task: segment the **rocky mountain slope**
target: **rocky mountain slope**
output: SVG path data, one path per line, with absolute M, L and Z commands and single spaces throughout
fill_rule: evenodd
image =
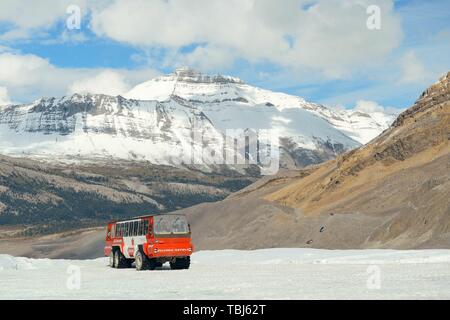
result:
M 250 184 L 255 178 L 250 175 L 241 175 L 235 172 L 224 174 L 207 174 L 199 172 L 132 162 L 98 163 L 94 165 L 53 165 L 26 159 L 19 159 L 0 156 L 0 237 L 6 237 L 44 233 L 52 233 L 69 229 L 102 225 L 111 219 L 128 217 L 147 213 L 167 212 L 207 201 L 216 201 L 224 198 L 232 192 L 236 191 Z
M 280 172 L 276 177 L 265 177 L 256 183 L 218 203 L 203 204 L 182 210 L 191 220 L 196 243 L 199 248 L 234 248 L 295 247 L 340 248 L 450 248 L 450 72 L 424 92 L 414 105 L 399 116 L 392 127 L 368 144 L 321 165 L 313 166 L 305 170 Z
M 282 156 L 281 167 L 301 167 L 331 159 L 344 152 L 359 146 L 386 129 L 393 120 L 392 115 L 374 114 L 347 111 L 335 112 L 320 105 L 309 103 L 301 98 L 252 87 L 235 78 L 220 76 L 207 76 L 188 69 L 180 69 L 171 75 L 160 77 L 139 85 L 126 94 L 126 98 L 101 95 L 80 94 L 59 98 L 42 98 L 30 104 L 0 106 L 0 153 L 9 156 L 34 158 L 50 162 L 93 163 L 99 160 L 123 160 L 179 167 L 185 167 L 191 164 L 200 165 L 203 171 L 217 171 L 215 157 L 204 151 L 205 146 L 217 152 L 235 147 L 226 145 L 227 129 L 269 129 L 280 138 Z M 238 145 L 241 158 L 245 157 L 245 141 Z M 239 170 L 240 168 L 228 163 L 227 169 Z M 194 138 L 200 136 L 201 142 Z

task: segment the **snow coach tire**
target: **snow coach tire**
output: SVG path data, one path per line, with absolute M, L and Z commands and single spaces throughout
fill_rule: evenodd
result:
M 171 269 L 175 270 L 188 269 L 189 269 L 190 265 L 190 256 L 183 258 L 176 258 L 174 262 L 170 262 Z
M 114 259 L 115 268 L 120 269 L 125 268 L 126 266 L 126 259 L 120 251 L 121 250 L 115 250 Z
M 137 271 L 148 270 L 150 266 L 149 265 L 149 260 L 145 254 L 140 250 L 139 250 L 136 255 L 135 258 L 135 263 L 136 269 Z
M 114 250 L 112 249 L 109 256 L 109 265 L 111 268 L 115 268 L 115 263 Z
M 158 263 L 156 259 L 148 259 L 148 269 L 151 270 L 155 270 L 158 265 Z
M 182 269 L 189 269 L 190 265 L 190 256 L 187 257 L 182 260 Z

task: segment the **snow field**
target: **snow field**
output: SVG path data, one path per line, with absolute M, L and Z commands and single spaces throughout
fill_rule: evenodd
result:
M 58 260 L 17 258 L 0 254 L 0 299 L 426 299 L 450 299 L 450 250 L 429 250 L 407 251 L 385 250 L 351 250 L 279 249 L 266 249 L 253 251 L 224 250 L 218 251 L 201 251 L 193 254 L 191 269 L 173 271 L 167 266 L 155 271 L 138 272 L 134 269 L 125 269 L 119 270 L 108 268 L 108 258 L 101 258 L 93 260 Z

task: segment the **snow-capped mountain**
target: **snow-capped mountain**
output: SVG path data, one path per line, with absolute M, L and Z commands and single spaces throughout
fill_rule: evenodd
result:
M 210 165 L 216 163 L 217 154 L 225 154 L 228 150 L 237 148 L 242 151 L 240 160 L 245 162 L 245 141 L 235 146 L 226 145 L 228 129 L 254 130 L 269 129 L 279 137 L 282 152 L 281 166 L 302 166 L 327 160 L 347 150 L 357 147 L 381 132 L 390 124 L 388 117 L 345 111 L 336 112 L 317 104 L 307 102 L 302 98 L 253 87 L 236 78 L 221 76 L 208 76 L 183 67 L 166 76 L 162 76 L 138 85 L 123 97 L 89 94 L 80 94 L 59 98 L 44 98 L 29 104 L 4 106 L 0 108 L 0 152 L 7 155 L 39 158 L 50 161 L 88 161 L 122 159 L 167 165 L 202 164 Z M 201 142 L 195 138 L 201 135 Z
M 186 153 L 188 146 L 191 147 L 193 124 L 205 131 L 202 137 L 204 142 L 214 146 L 223 139 L 222 134 L 216 130 L 207 117 L 200 111 L 187 104 L 183 100 L 174 98 L 164 102 L 152 101 L 139 101 L 103 95 L 76 95 L 60 98 L 40 99 L 30 104 L 4 107 L 0 112 L 0 149 L 3 154 L 24 156 L 65 161 L 70 160 L 102 160 L 111 158 L 148 161 L 154 164 L 176 165 L 184 162 L 189 164 L 191 153 Z M 192 145 L 196 150 L 202 147 L 198 145 Z
M 161 76 L 138 85 L 124 95 L 126 98 L 142 100 L 153 100 L 164 101 L 173 96 L 179 96 L 193 104 L 201 110 L 221 128 L 233 127 L 236 123 L 241 127 L 241 122 L 249 119 L 267 127 L 271 127 L 267 121 L 260 121 L 265 117 L 271 120 L 290 121 L 293 127 L 302 130 L 303 123 L 298 123 L 297 119 L 289 118 L 295 116 L 302 118 L 304 110 L 323 119 L 352 139 L 362 144 L 366 143 L 378 135 L 394 121 L 398 114 L 386 114 L 382 112 L 367 113 L 353 110 L 343 110 L 335 111 L 319 104 L 307 102 L 303 98 L 278 92 L 274 92 L 248 85 L 238 78 L 218 75 L 214 76 L 205 75 L 189 68 L 184 67 L 176 70 L 173 74 Z M 253 116 L 247 119 L 242 119 L 244 110 Z M 288 119 L 281 120 L 284 116 Z M 247 121 L 245 125 L 250 126 Z

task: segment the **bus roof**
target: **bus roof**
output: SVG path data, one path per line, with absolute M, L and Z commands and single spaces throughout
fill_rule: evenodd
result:
M 140 216 L 133 217 L 128 219 L 120 220 L 111 221 L 110 223 L 118 223 L 132 221 L 139 219 L 147 218 L 156 216 L 167 215 L 174 215 L 185 216 L 184 214 L 180 214 L 166 213 L 157 213 L 155 214 L 151 214 Z

